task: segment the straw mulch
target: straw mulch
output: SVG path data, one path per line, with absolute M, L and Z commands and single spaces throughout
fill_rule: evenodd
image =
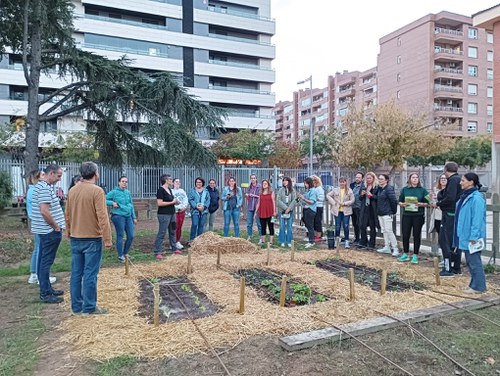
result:
M 213 232 L 205 232 L 194 240 L 191 245 L 190 251 L 193 255 L 204 254 L 216 254 L 219 250 L 222 254 L 227 253 L 244 253 L 257 251 L 261 248 L 252 243 L 241 238 L 229 237 L 225 238 Z
M 349 301 L 349 284 L 348 279 L 337 277 L 306 262 L 335 256 L 335 252 L 323 250 L 295 253 L 295 262 L 290 262 L 290 252 L 271 251 L 271 265 L 266 266 L 267 251 L 260 250 L 244 240 L 228 238 L 215 239 L 212 234 L 204 234 L 194 242 L 192 258 L 193 273 L 188 276 L 210 300 L 222 308 L 216 315 L 195 320 L 197 325 L 214 348 L 232 347 L 250 336 L 270 334 L 285 335 L 327 327 L 321 320 L 339 325 L 379 316 L 374 310 L 392 314 L 443 304 L 435 300 L 412 291 L 404 292 L 390 292 L 383 296 L 363 285 L 356 284 L 356 298 L 354 302 Z M 99 274 L 99 305 L 109 308 L 109 315 L 83 316 L 70 316 L 61 326 L 64 331 L 63 340 L 73 345 L 76 355 L 101 360 L 126 355 L 154 359 L 176 356 L 198 352 L 208 353 L 209 348 L 190 320 L 171 322 L 155 327 L 137 315 L 138 305 L 138 281 L 144 278 L 185 275 L 187 256 L 173 256 L 164 261 L 130 266 L 130 276 L 125 276 L 123 268 L 103 269 Z M 241 268 L 263 268 L 279 274 L 286 274 L 311 285 L 314 290 L 328 296 L 331 300 L 319 304 L 289 308 L 283 308 L 261 299 L 253 289 L 246 287 L 244 315 L 238 314 L 240 281 L 232 275 Z M 421 281 L 431 288 L 459 295 L 468 282 L 468 277 L 459 277 L 442 281 L 442 286 L 436 287 L 432 269 L 398 262 L 391 257 L 372 254 L 341 251 L 341 258 L 347 261 L 396 272 L 405 279 Z M 216 255 L 212 254 L 216 246 L 227 250 L 240 243 L 248 243 L 243 247 L 235 247 L 237 253 L 226 253 L 221 256 L 221 268 L 216 268 Z M 435 294 L 438 298 L 453 302 L 462 298 Z M 203 252 L 200 244 L 204 242 L 211 251 Z

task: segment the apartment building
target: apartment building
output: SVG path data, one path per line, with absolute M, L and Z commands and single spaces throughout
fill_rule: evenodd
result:
M 82 49 L 116 60 L 125 55 L 132 60 L 132 65 L 144 71 L 151 72 L 166 71 L 177 77 L 189 93 L 197 97 L 201 102 L 226 109 L 229 115 L 225 125 L 227 131 L 232 132 L 242 129 L 274 130 L 273 108 L 276 100 L 270 86 L 275 82 L 275 73 L 271 65 L 275 55 L 275 47 L 270 43 L 275 31 L 275 22 L 270 15 L 270 0 L 232 0 L 226 1 L 202 0 L 80 0 L 74 2 L 75 40 Z M 13 122 L 27 113 L 27 91 L 20 57 L 11 54 L 0 61 L 0 123 Z M 61 118 L 49 124 L 42 124 L 42 140 L 60 132 L 77 131 L 85 129 L 85 119 L 79 115 Z M 51 77 L 42 77 L 40 96 L 48 95 L 54 88 L 64 86 L 63 82 Z M 216 135 L 201 132 L 197 137 L 204 141 L 214 140 Z M 133 133 L 140 131 L 135 124 L 124 124 Z
M 378 102 L 382 103 L 394 99 L 403 106 L 428 115 L 429 126 L 438 126 L 443 121 L 452 125 L 451 131 L 458 135 L 492 133 L 493 119 L 493 34 L 483 28 L 472 27 L 472 18 L 444 11 L 437 14 L 429 14 L 381 38 L 377 69 L 378 79 Z

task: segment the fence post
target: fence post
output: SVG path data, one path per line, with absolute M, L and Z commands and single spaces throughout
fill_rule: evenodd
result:
M 500 202 L 499 195 L 498 193 L 493 193 L 491 202 L 492 204 L 493 222 L 492 227 L 493 231 L 492 238 L 492 250 L 493 262 L 496 266 L 496 255 L 499 248 L 499 240 L 500 230 L 499 225 L 500 227 L 500 222 L 499 218 L 500 212 L 498 209 L 498 206 Z

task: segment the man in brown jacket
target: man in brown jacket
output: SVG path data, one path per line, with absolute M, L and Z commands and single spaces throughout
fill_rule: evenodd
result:
M 93 162 L 83 162 L 80 171 L 83 181 L 71 189 L 67 199 L 65 216 L 67 232 L 70 240 L 72 259 L 72 267 L 70 283 L 71 299 L 71 306 L 73 314 L 106 314 L 108 310 L 97 305 L 97 276 L 100 268 L 103 240 L 105 248 L 112 248 L 112 242 L 111 231 L 104 190 L 95 184 L 99 177 L 98 166 Z

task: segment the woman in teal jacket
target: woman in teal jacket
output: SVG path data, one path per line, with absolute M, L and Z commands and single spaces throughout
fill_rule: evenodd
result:
M 234 177 L 230 177 L 227 182 L 227 186 L 224 187 L 222 192 L 221 199 L 223 203 L 224 219 L 224 237 L 227 237 L 229 233 L 230 223 L 232 218 L 233 221 L 235 236 L 238 237 L 240 236 L 239 227 L 240 216 L 240 212 L 243 201 L 241 188 L 237 186 L 236 181 Z
M 127 188 L 128 184 L 128 178 L 125 176 L 120 176 L 117 187 L 106 194 L 106 204 L 112 207 L 111 212 L 111 218 L 116 230 L 116 246 L 119 260 L 124 263 L 126 254 L 128 254 L 134 238 L 134 229 L 137 222 L 136 216 L 131 195 Z M 123 244 L 124 232 L 126 235 L 126 239 L 125 244 Z
M 467 173 L 461 179 L 460 185 L 462 189 L 462 193 L 459 200 L 456 205 L 455 218 L 455 228 L 453 246 L 454 251 L 460 250 L 465 254 L 467 263 L 471 276 L 470 286 L 463 291 L 467 293 L 480 293 L 486 291 L 486 280 L 481 258 L 481 247 L 477 246 L 486 239 L 486 204 L 482 194 L 478 191 L 481 186 L 477 173 Z

